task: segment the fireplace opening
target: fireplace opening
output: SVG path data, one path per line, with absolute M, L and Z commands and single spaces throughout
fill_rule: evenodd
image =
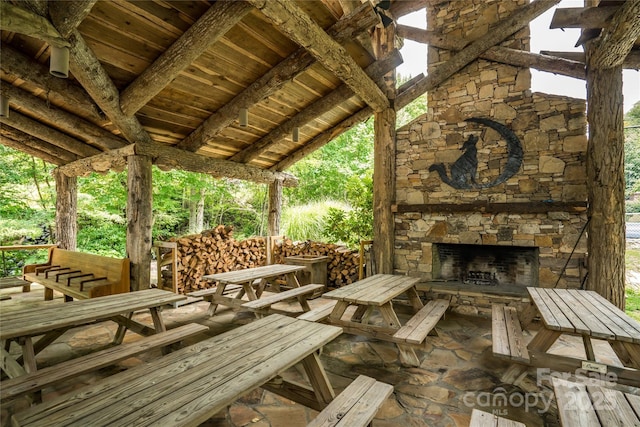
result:
M 450 282 L 472 288 L 481 287 L 517 287 L 538 286 L 538 263 L 539 251 L 537 247 L 524 247 L 485 245 L 457 244 L 439 244 L 433 245 L 433 279 Z

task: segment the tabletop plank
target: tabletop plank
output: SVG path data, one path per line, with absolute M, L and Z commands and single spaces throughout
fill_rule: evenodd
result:
M 203 279 L 216 281 L 231 284 L 240 284 L 252 281 L 258 279 L 264 279 L 292 273 L 299 271 L 306 270 L 305 266 L 282 264 L 274 264 L 270 265 L 227 272 L 208 275 L 203 276 Z
M 296 319 L 275 314 L 177 351 L 147 364 L 140 365 L 91 385 L 32 408 L 16 416 L 17 425 L 40 422 L 52 424 L 105 426 L 110 425 L 198 425 L 243 395 L 266 382 L 335 338 L 341 333 L 341 328 Z
M 145 290 L 106 296 L 83 300 L 76 300 L 62 304 L 46 303 L 26 307 L 22 310 L 0 311 L 0 339 L 4 340 L 12 338 L 37 335 L 57 329 L 84 324 L 112 317 L 116 315 L 169 304 L 186 299 L 186 296 L 158 289 Z
M 594 291 L 586 291 L 585 298 L 591 301 L 594 306 L 595 304 L 601 314 L 600 319 L 607 319 L 607 326 L 615 333 L 618 340 L 640 343 L 640 322 L 636 321 L 610 302 Z
M 578 290 L 558 289 L 554 290 L 555 296 L 555 301 L 567 302 L 567 306 L 576 316 L 580 318 L 589 329 L 587 334 L 595 338 L 614 339 L 615 335 L 607 326 L 604 322 L 607 319 L 602 319 L 598 317 L 598 309 L 585 299 L 585 295 Z
M 381 306 L 414 286 L 420 281 L 420 278 L 414 278 L 406 276 L 399 276 L 378 274 L 353 283 L 330 292 L 323 294 L 323 297 L 340 300 L 356 304 L 361 304 Z
M 560 309 L 553 300 L 552 295 L 547 294 L 547 289 L 543 288 L 537 288 L 527 287 L 534 303 L 537 307 L 542 317 L 545 324 L 549 329 L 570 332 L 574 332 L 575 329 L 572 323 L 564 315 Z

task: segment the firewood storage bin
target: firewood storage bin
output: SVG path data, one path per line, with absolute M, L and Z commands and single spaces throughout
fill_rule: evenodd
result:
M 305 266 L 305 270 L 299 272 L 296 274 L 301 285 L 310 284 L 321 284 L 325 286 L 311 296 L 314 298 L 319 296 L 323 293 L 327 291 L 327 264 L 328 256 L 304 255 L 299 255 L 297 256 L 285 257 L 285 264 Z

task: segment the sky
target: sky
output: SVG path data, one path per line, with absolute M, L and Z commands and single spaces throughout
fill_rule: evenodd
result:
M 542 50 L 563 51 L 582 51 L 581 47 L 573 48 L 580 35 L 580 29 L 549 29 L 549 25 L 555 9 L 552 8 L 530 23 L 531 37 L 531 52 L 538 53 Z M 586 81 L 539 71 L 532 69 L 532 91 L 569 96 L 586 100 Z M 405 40 L 401 53 L 405 62 L 396 70 L 404 76 L 415 76 L 421 73 L 426 73 L 426 45 L 409 40 Z M 623 81 L 624 111 L 629 111 L 636 102 L 640 101 L 640 72 L 633 70 L 624 70 Z M 426 19 L 424 10 L 400 18 L 399 23 L 419 28 L 426 28 Z M 583 0 L 564 0 L 556 7 L 583 7 Z

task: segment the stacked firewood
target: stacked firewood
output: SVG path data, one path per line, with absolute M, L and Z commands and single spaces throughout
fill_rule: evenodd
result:
M 289 239 L 285 239 L 275 247 L 274 254 L 276 263 L 284 263 L 286 257 L 305 255 L 310 256 L 328 256 L 327 269 L 328 279 L 327 286 L 330 288 L 337 288 L 352 283 L 358 279 L 359 261 L 359 253 L 340 245 L 309 241 L 303 242 L 294 242 Z
M 258 237 L 237 241 L 233 236 L 232 227 L 221 225 L 198 234 L 169 239 L 177 244 L 177 284 L 179 293 L 186 293 L 215 286 L 214 282 L 201 279 L 205 275 L 238 270 L 266 265 L 266 238 Z M 286 239 L 277 243 L 274 249 L 274 263 L 285 263 L 285 257 L 305 255 L 310 256 L 327 256 L 328 287 L 335 288 L 357 281 L 359 255 L 357 251 L 353 251 L 339 245 L 314 242 L 296 242 Z M 165 282 L 170 282 L 173 272 L 169 269 L 162 267 L 171 264 L 165 257 L 171 256 L 170 252 L 163 255 L 158 264 Z

